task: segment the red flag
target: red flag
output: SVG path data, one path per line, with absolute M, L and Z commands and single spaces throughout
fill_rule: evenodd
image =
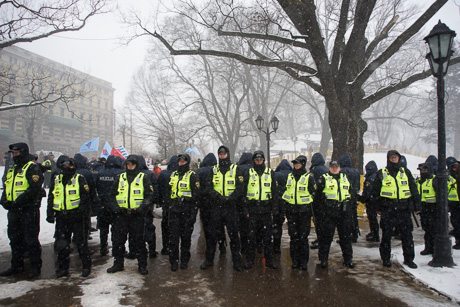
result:
M 125 159 L 125 158 L 121 152 L 121 151 L 117 149 L 114 147 L 113 146 L 110 154 L 116 156 L 118 156 L 124 159 Z

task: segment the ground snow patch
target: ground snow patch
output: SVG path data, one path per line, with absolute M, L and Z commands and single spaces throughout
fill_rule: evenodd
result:
M 135 306 L 140 304 L 140 298 L 135 294 L 144 286 L 144 279 L 132 265 L 126 266 L 124 271 L 111 274 L 106 273 L 106 269 L 113 264 L 107 264 L 103 266 L 98 266 L 96 271 L 93 271 L 90 276 L 96 276 L 88 279 L 79 287 L 82 289 L 83 295 L 76 298 L 81 298 L 81 305 L 87 307 L 104 307 L 109 306 L 113 307 L 118 306 Z M 129 303 L 134 305 L 126 305 L 126 302 L 120 303 L 121 299 L 127 299 Z

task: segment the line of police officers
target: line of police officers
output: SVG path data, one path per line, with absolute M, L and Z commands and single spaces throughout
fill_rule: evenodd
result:
M 108 253 L 108 228 L 111 223 L 114 264 L 106 272 L 113 273 L 124 270 L 125 244 L 128 239 L 130 252 L 138 261 L 138 272 L 147 275 L 147 254 L 155 258 L 155 230 L 151 216 L 154 204 L 161 203 L 167 220 L 162 253 L 168 254 L 172 270 L 186 269 L 190 258 L 191 237 L 202 195 L 206 199 L 204 229 L 206 237 L 205 261 L 200 266 L 204 270 L 214 265 L 216 246 L 227 228 L 234 269 L 240 271 L 253 268 L 258 241 L 262 241 L 266 268 L 278 269 L 272 255 L 280 250 L 280 234 L 285 212 L 288 222 L 292 268 L 306 270 L 309 259 L 308 238 L 313 217 L 317 231 L 319 246 L 318 256 L 321 268 L 327 268 L 330 247 L 337 227 L 344 266 L 354 268 L 352 242 L 357 230 L 353 218 L 357 191 L 337 161 L 330 161 L 328 171 L 317 177 L 306 171 L 307 157 L 300 156 L 293 160 L 294 169 L 277 178 L 272 170 L 266 167 L 264 153 L 257 150 L 252 156 L 253 166 L 243 171 L 230 161 L 230 151 L 225 145 L 218 148 L 219 162 L 198 177 L 190 168 L 190 155 L 178 155 L 178 167 L 159 183 L 145 168 L 145 161 L 142 156 L 129 155 L 124 163 L 125 171 L 119 170 L 120 163 L 111 155 L 105 166 L 96 176 L 98 187 L 98 225 L 101 235 L 100 251 L 103 256 Z M 419 190 L 422 196 L 422 224 L 426 233 L 424 254 L 433 253 L 434 222 L 432 205 L 436 183 L 427 164 L 421 167 L 422 177 L 417 186 L 409 170 L 399 164 L 400 154 L 392 150 L 387 153 L 387 167 L 378 171 L 370 186 L 372 190 L 363 200 L 373 204 L 381 216 L 382 240 L 380 246 L 380 254 L 384 266 L 391 266 L 391 237 L 395 226 L 399 229 L 403 244 L 404 264 L 415 269 L 411 211 L 420 212 Z M 38 240 L 39 226 L 39 211 L 42 193 L 43 173 L 38 164 L 30 161 L 27 143 L 10 144 L 15 164 L 8 172 L 2 196 L 1 203 L 8 212 L 8 231 L 12 252 L 11 267 L 0 275 L 7 276 L 24 272 L 24 253 L 29 250 L 30 263 L 29 278 L 39 276 L 41 268 L 41 248 Z M 58 255 L 59 270 L 56 277 L 68 276 L 69 270 L 70 243 L 75 241 L 82 263 L 82 277 L 88 276 L 91 271 L 91 259 L 88 247 L 88 220 L 91 208 L 91 189 L 84 176 L 77 172 L 77 163 L 73 158 L 64 157 L 57 163 L 60 170 L 52 177 L 47 212 L 47 222 L 56 223 L 55 244 Z M 449 201 L 458 202 L 455 179 L 452 175 L 450 179 Z M 245 262 L 243 267 L 240 238 L 245 238 Z M 247 228 L 240 228 L 241 219 L 245 219 Z M 452 224 L 458 223 L 458 216 L 453 215 Z M 277 239 L 274 248 L 273 233 Z M 283 187 L 279 187 L 278 182 L 283 182 Z M 150 246 L 147 252 L 146 241 Z

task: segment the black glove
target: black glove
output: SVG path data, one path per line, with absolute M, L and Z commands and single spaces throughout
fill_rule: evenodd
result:
M 54 224 L 55 220 L 54 216 L 48 216 L 46 219 L 47 222 L 53 224 Z
M 13 202 L 9 201 L 5 201 L 7 202 L 2 203 L 2 207 L 3 206 L 5 210 L 10 210 L 12 208 L 13 204 Z

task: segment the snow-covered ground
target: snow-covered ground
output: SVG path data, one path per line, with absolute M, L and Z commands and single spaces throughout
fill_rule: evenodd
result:
M 422 256 L 418 253 L 424 248 L 419 244 L 416 248 L 416 255 L 415 262 L 419 267 L 414 270 L 410 269 L 403 265 L 402 251 L 400 247 L 393 248 L 392 253 L 393 260 L 398 262 L 402 265 L 402 269 L 427 286 L 449 297 L 456 302 L 460 302 L 460 250 L 453 250 L 454 261 L 458 266 L 451 268 L 433 268 L 427 265 L 432 256 Z M 122 296 L 126 285 L 135 290 L 142 286 L 142 277 L 134 271 L 127 274 L 121 274 L 108 278 L 104 270 L 112 263 L 110 261 L 96 272 L 92 272 L 92 277 L 82 287 L 83 294 L 81 302 L 83 306 L 119 306 L 119 300 Z M 33 282 L 27 281 L 20 281 L 13 284 L 0 284 L 0 299 L 7 297 L 18 297 L 32 290 L 45 286 L 52 281 L 44 280 L 38 280 Z M 44 245 L 53 243 L 54 225 L 46 222 L 46 199 L 43 199 L 41 210 L 41 221 L 40 242 Z M 354 257 L 358 266 L 361 259 L 380 261 L 378 248 L 371 248 L 360 246 L 354 246 Z M 7 234 L 7 211 L 0 207 L 0 254 L 10 250 Z M 366 154 L 364 161 L 374 160 L 380 168 L 386 165 L 386 154 Z M 424 162 L 423 158 L 407 155 L 408 167 L 413 172 L 414 176 L 418 174 L 416 169 L 418 164 Z M 421 305 L 409 300 L 405 302 L 411 305 Z M 94 240 L 99 241 L 97 231 L 94 235 Z M 3 167 L 0 167 L 0 172 L 3 173 Z

